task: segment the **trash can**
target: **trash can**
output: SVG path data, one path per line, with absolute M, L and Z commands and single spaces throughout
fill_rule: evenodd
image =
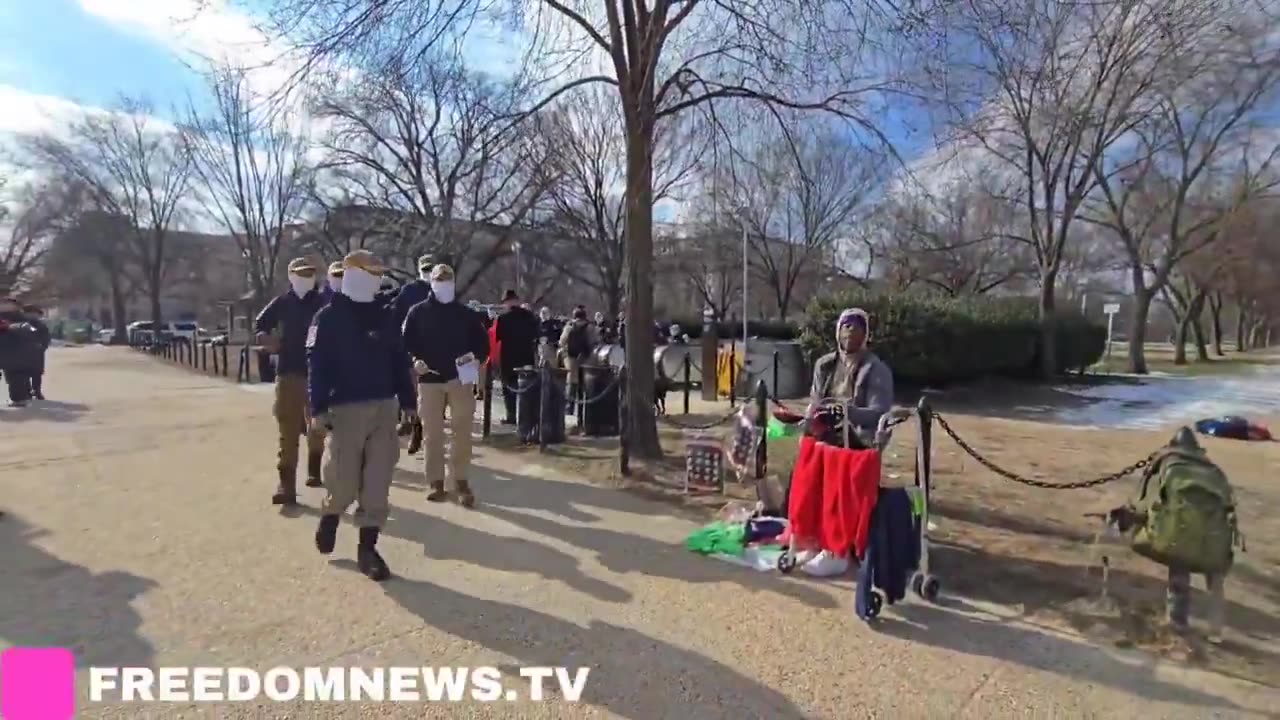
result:
M 606 365 L 595 365 L 583 367 L 584 398 L 595 401 L 584 405 L 582 415 L 582 431 L 584 436 L 597 437 L 613 437 L 619 435 L 619 388 L 614 381 L 617 375 L 613 367 Z
M 566 397 L 564 371 L 548 370 L 546 375 L 551 378 L 548 395 L 548 405 L 544 418 L 542 410 L 541 370 L 529 367 L 517 370 L 517 431 L 521 442 L 533 444 L 541 442 L 540 431 L 546 431 L 546 444 L 562 444 L 566 438 L 564 415 Z

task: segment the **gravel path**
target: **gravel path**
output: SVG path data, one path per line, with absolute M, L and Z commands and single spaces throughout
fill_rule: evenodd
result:
M 480 448 L 476 510 L 426 504 L 416 458 L 401 457 L 384 554 L 398 577 L 379 587 L 353 572 L 355 530 L 344 524 L 332 562 L 313 550 L 314 510 L 287 517 L 271 507 L 274 431 L 269 396 L 178 369 L 121 348 L 53 349 L 45 388 L 52 400 L 24 409 L 0 412 L 0 645 L 64 645 L 76 648 L 80 666 L 120 666 L 493 665 L 513 676 L 520 665 L 592 666 L 583 700 L 449 705 L 81 705 L 80 717 L 507 717 L 742 718 L 1263 717 L 1280 705 L 1280 692 L 1103 648 L 1007 619 L 1012 612 L 955 599 L 940 607 L 912 603 L 889 610 L 877 631 L 853 618 L 850 585 L 766 576 L 688 554 L 678 543 L 694 527 L 658 504 L 530 467 L 516 467 L 511 456 Z M 302 500 L 313 509 L 321 491 L 306 489 Z

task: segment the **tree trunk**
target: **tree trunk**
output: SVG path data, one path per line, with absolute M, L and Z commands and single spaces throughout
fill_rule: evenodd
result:
M 1153 296 L 1149 291 L 1139 290 L 1134 293 L 1130 310 L 1130 322 L 1128 336 L 1128 372 L 1135 374 L 1144 375 L 1149 372 L 1145 357 L 1145 344 L 1147 336 L 1150 309 Z
M 1056 327 L 1055 329 L 1056 311 L 1055 295 L 1056 285 L 1056 272 L 1042 274 L 1039 301 L 1039 314 L 1042 326 L 1041 337 L 1040 372 L 1042 379 L 1050 380 L 1057 376 Z
M 1191 327 L 1196 349 L 1197 362 L 1206 362 L 1210 360 L 1207 350 L 1207 342 L 1203 324 L 1204 296 L 1203 292 L 1193 304 L 1188 314 L 1191 319 Z
M 626 209 L 627 265 L 626 382 L 629 448 L 633 456 L 642 459 L 660 459 L 662 455 L 653 403 L 655 372 L 654 361 L 653 306 L 652 171 L 653 121 L 650 116 L 651 101 L 627 113 L 627 168 Z M 623 88 L 624 102 L 631 93 Z
M 1187 360 L 1186 345 L 1191 325 L 1191 317 L 1189 313 L 1180 319 L 1176 328 L 1174 340 L 1174 364 L 1180 366 L 1187 364 Z
M 126 302 L 121 280 L 118 273 L 109 273 L 109 280 L 112 310 L 113 338 L 115 342 L 125 342 L 127 339 Z
M 1223 324 L 1222 320 L 1223 300 L 1221 293 L 1214 292 L 1209 297 L 1209 303 L 1211 319 L 1212 343 L 1213 341 L 1214 354 L 1219 357 L 1226 356 L 1223 347 Z
M 1236 348 L 1237 352 L 1244 352 L 1248 349 L 1247 340 L 1247 333 L 1248 319 L 1246 311 L 1241 307 L 1237 306 L 1237 311 L 1235 337 Z

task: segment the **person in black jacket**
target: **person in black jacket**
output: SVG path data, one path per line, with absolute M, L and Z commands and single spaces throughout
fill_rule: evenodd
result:
M 14 297 L 0 297 L 0 370 L 8 387 L 10 406 L 16 408 L 25 407 L 31 398 L 31 377 L 40 363 L 43 352 L 39 329 L 29 316 L 22 312 L 21 304 Z
M 516 396 L 517 372 L 519 368 L 534 366 L 536 359 L 536 349 L 540 332 L 540 321 L 531 311 L 521 306 L 520 300 L 515 290 L 506 290 L 503 300 L 506 310 L 497 320 L 496 336 L 500 346 L 500 364 L 505 410 L 504 424 L 514 424 L 516 420 Z
M 273 411 L 278 427 L 278 485 L 272 500 L 273 504 L 290 506 L 296 504 L 296 479 L 299 456 L 299 435 L 307 435 L 307 487 L 320 487 L 325 435 L 317 429 L 310 427 L 307 397 L 307 375 L 306 340 L 312 321 L 325 302 L 317 286 L 317 270 L 312 263 L 304 258 L 295 258 L 288 263 L 289 290 L 272 299 L 255 319 L 256 342 L 278 357 Z
M 360 571 L 372 580 L 383 581 L 391 574 L 376 547 L 381 529 L 389 516 L 389 490 L 400 449 L 396 429 L 401 412 L 411 418 L 416 412 L 416 394 L 407 355 L 390 312 L 374 300 L 385 268 L 367 249 L 347 254 L 341 293 L 317 313 L 307 337 L 308 393 L 312 422 L 330 433 L 324 466 L 325 497 L 314 542 L 322 554 L 332 553 L 341 516 L 352 503 L 358 503 L 354 520 L 360 528 L 356 562 Z
M 39 401 L 46 400 L 43 391 L 43 378 L 45 370 L 45 357 L 50 346 L 52 337 L 49 327 L 44 321 L 44 314 L 42 309 L 36 306 L 28 306 L 25 310 L 28 316 L 30 324 L 35 328 L 39 342 L 40 352 L 37 365 L 33 367 L 30 379 L 31 387 L 30 396 Z
M 425 477 L 430 490 L 427 500 L 440 503 L 449 497 L 445 487 L 445 409 L 449 412 L 452 436 L 449 452 L 449 475 L 460 504 L 468 508 L 474 506 L 474 495 L 467 480 L 472 454 L 472 427 L 476 406 L 475 391 L 480 369 L 488 359 L 489 343 L 480 315 L 456 300 L 453 269 L 441 263 L 430 271 L 431 296 L 411 309 L 403 325 L 403 345 L 412 358 L 419 385 L 418 418 L 423 425 L 425 446 Z
M 402 329 L 408 314 L 413 307 L 431 297 L 430 275 L 433 267 L 430 256 L 424 255 L 418 258 L 418 278 L 402 286 L 392 305 L 395 325 Z M 407 451 L 412 456 L 417 453 L 423 441 L 424 430 L 419 417 L 408 423 L 402 428 L 411 436 Z

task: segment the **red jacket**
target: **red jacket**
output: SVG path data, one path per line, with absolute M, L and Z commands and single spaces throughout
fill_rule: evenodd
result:
M 856 557 L 861 558 L 866 548 L 872 512 L 878 499 L 881 465 L 879 452 L 875 450 L 850 450 L 827 444 L 806 436 L 801 439 L 799 455 L 793 471 L 790 490 L 788 513 L 790 533 L 800 547 L 813 546 L 841 555 L 853 550 Z
M 490 352 L 486 364 L 490 366 L 498 366 L 500 353 L 501 345 L 497 337 L 497 323 L 495 322 L 490 327 L 488 332 L 490 347 Z

